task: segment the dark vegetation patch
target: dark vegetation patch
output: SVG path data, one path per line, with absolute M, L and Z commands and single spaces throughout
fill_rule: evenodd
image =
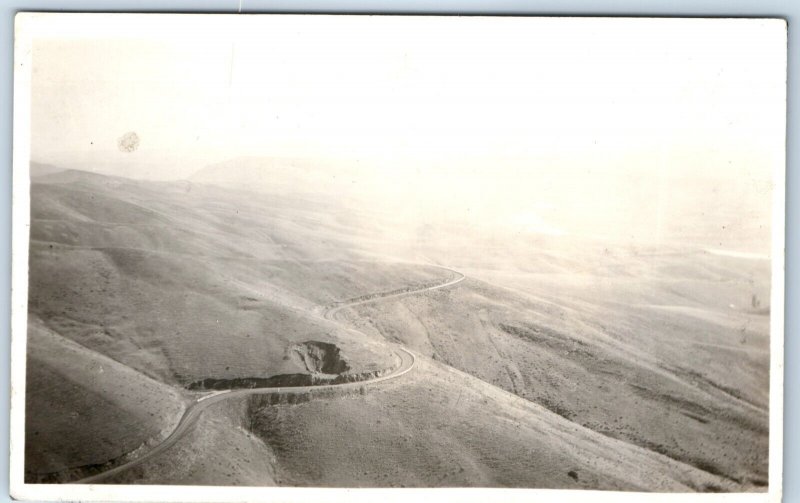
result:
M 568 420 L 573 420 L 574 414 L 570 410 L 556 403 L 545 397 L 538 397 L 535 401 L 549 410 L 554 413 Z
M 341 384 L 371 380 L 382 376 L 395 369 L 380 370 L 365 372 L 334 375 L 286 374 L 277 375 L 264 378 L 258 377 L 251 377 L 224 379 L 208 378 L 192 382 L 185 387 L 193 391 L 212 391 L 234 389 L 244 389 L 312 386 Z
M 594 358 L 595 354 L 586 349 L 587 345 L 585 342 L 570 337 L 549 328 L 537 325 L 530 325 L 523 327 L 501 323 L 498 326 L 505 332 L 516 337 L 539 345 L 544 346 L 559 352 L 564 352 L 590 358 Z
M 342 358 L 340 349 L 335 344 L 317 341 L 309 341 L 292 348 L 301 358 L 309 373 L 282 374 L 266 377 L 207 378 L 195 381 L 187 385 L 187 389 L 195 391 L 287 387 L 296 387 L 337 384 L 364 381 L 376 378 L 394 370 L 394 367 L 380 370 L 355 373 L 347 373 L 350 369 L 349 364 Z
M 641 440 L 634 442 L 639 446 L 650 450 L 666 456 L 672 458 L 674 457 L 670 453 L 669 449 L 665 445 L 645 440 Z M 621 435 L 620 437 L 613 437 L 625 440 Z
M 673 367 L 665 365 L 658 365 L 662 368 L 690 380 L 694 385 L 706 385 L 718 390 L 738 400 L 746 402 L 751 405 L 756 406 L 756 405 L 746 399 L 739 390 L 719 384 L 697 371 L 680 367 Z
M 758 405 L 745 398 L 739 390 L 726 386 L 717 383 L 700 373 L 696 371 L 679 367 L 672 367 L 664 365 L 659 365 L 660 367 L 684 378 L 689 380 L 693 385 L 706 389 L 711 388 L 721 392 L 730 397 L 757 408 L 761 408 Z M 768 435 L 768 426 L 762 423 L 744 415 L 738 414 L 733 415 L 727 414 L 732 422 L 739 426 L 759 434 Z
M 187 389 L 200 391 L 210 390 L 246 389 L 276 387 L 296 387 L 313 385 L 313 379 L 311 375 L 307 374 L 283 374 L 263 378 L 261 377 L 243 377 L 227 379 L 207 378 L 187 384 Z
M 708 424 L 709 420 L 701 416 L 692 413 L 687 411 L 681 411 L 681 413 L 685 416 L 695 420 L 703 424 Z
M 715 493 L 720 493 L 724 491 L 725 490 L 721 487 L 715 484 L 711 483 L 705 483 L 707 484 L 703 484 L 700 488 L 700 492 Z
M 741 483 L 741 480 L 731 477 L 727 474 L 722 469 L 712 462 L 702 459 L 689 458 L 685 459 L 679 460 L 706 472 L 730 480 Z
M 682 463 L 684 463 L 706 472 L 741 484 L 741 480 L 733 478 L 722 469 L 711 461 L 687 456 L 677 455 L 673 453 L 663 444 L 658 444 L 645 440 L 634 442 L 638 445 L 668 457 Z M 697 489 L 702 492 L 720 492 L 725 490 L 715 484 L 705 484 Z
M 238 308 L 247 311 L 252 310 L 256 310 L 262 306 L 261 302 L 259 299 L 249 296 L 240 296 L 238 300 Z
M 627 384 L 639 395 L 647 399 L 671 405 L 677 408 L 682 414 L 695 416 L 704 418 L 714 414 L 711 410 L 701 405 L 686 399 L 669 394 L 655 391 L 649 388 L 633 383 Z

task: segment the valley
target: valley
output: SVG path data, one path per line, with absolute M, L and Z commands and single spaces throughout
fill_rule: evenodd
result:
M 27 482 L 356 487 L 509 487 L 668 491 L 765 491 L 768 477 L 769 359 L 769 260 L 747 255 L 721 254 L 675 242 L 651 246 L 580 236 L 483 232 L 466 222 L 410 227 L 360 201 L 314 192 L 255 192 L 198 181 L 151 182 L 71 170 L 32 170 L 25 469 Z

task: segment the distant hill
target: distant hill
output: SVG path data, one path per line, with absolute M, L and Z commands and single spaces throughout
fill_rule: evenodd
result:
M 188 179 L 193 182 L 211 184 L 227 187 L 267 192 L 319 193 L 346 188 L 351 192 L 353 185 L 364 183 L 357 167 L 343 163 L 334 163 L 330 161 L 317 161 L 306 159 L 271 157 L 241 157 L 210 165 L 200 170 Z
M 30 178 L 37 178 L 47 176 L 56 173 L 64 171 L 64 169 L 48 164 L 36 162 L 30 162 Z

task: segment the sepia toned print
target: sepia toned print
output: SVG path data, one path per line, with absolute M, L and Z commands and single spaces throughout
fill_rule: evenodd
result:
M 510 488 L 672 493 L 752 493 L 754 502 L 780 496 L 781 380 L 774 367 L 782 354 L 782 250 L 786 24 L 772 20 L 317 16 L 42 15 L 17 20 L 28 70 L 17 69 L 25 131 L 15 164 L 16 217 L 26 223 L 22 252 L 28 267 L 14 334 L 17 425 L 25 436 L 12 446 L 12 477 L 31 495 L 126 499 L 116 486 L 211 486 L 220 493 L 183 493 L 193 500 L 235 498 L 221 488 Z

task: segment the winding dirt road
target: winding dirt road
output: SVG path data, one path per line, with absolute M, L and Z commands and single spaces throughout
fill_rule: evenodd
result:
M 178 424 L 170 435 L 148 452 L 135 459 L 103 472 L 72 482 L 78 484 L 88 484 L 100 482 L 141 464 L 170 448 L 194 425 L 204 410 L 216 403 L 230 398 L 256 394 L 294 394 L 334 388 L 339 389 L 349 389 L 376 384 L 402 376 L 413 369 L 416 361 L 414 354 L 401 346 L 395 346 L 395 352 L 401 362 L 397 368 L 385 375 L 367 380 L 333 384 L 319 384 L 308 386 L 251 388 L 247 389 L 227 390 L 200 397 L 186 409 Z M 360 305 L 408 296 L 444 288 L 458 284 L 466 278 L 463 274 L 444 267 L 435 266 L 456 275 L 456 278 L 441 284 L 408 291 L 379 293 L 367 299 L 360 298 L 352 301 L 347 301 L 327 309 L 323 314 L 324 319 L 335 321 L 333 317 L 339 310 Z
M 397 292 L 379 293 L 366 299 L 347 301 L 329 308 L 323 313 L 323 317 L 329 320 L 333 320 L 333 316 L 339 311 L 343 309 L 385 300 L 393 299 L 435 290 L 444 288 L 455 285 L 461 282 L 465 279 L 464 275 L 454 270 L 440 266 L 430 266 L 455 274 L 456 278 L 441 284 L 408 291 Z

